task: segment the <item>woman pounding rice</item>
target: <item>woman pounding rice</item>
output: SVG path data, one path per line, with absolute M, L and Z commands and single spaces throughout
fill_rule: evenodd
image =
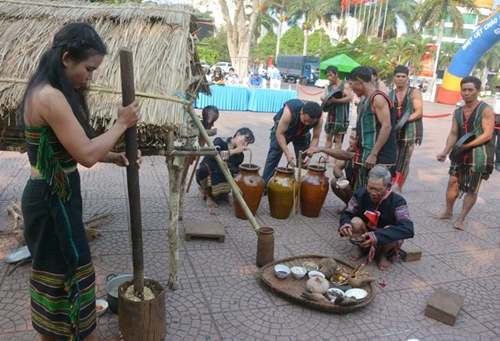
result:
M 27 152 L 31 168 L 31 174 L 22 196 L 22 208 L 25 224 L 24 235 L 33 260 L 30 278 L 31 312 L 33 326 L 40 340 L 76 340 L 95 341 L 99 339 L 96 327 L 95 274 L 89 246 L 85 234 L 82 216 L 82 201 L 77 163 L 89 168 L 99 161 L 114 163 L 120 166 L 127 166 L 128 162 L 124 154 L 109 152 L 125 130 L 138 122 L 140 115 L 137 101 L 124 108 L 119 107 L 117 121 L 108 131 L 99 136 L 95 135 L 88 123 L 89 112 L 85 97 L 87 84 L 107 53 L 105 44 L 91 25 L 81 22 L 68 24 L 55 34 L 52 46 L 41 57 L 37 69 L 31 78 L 23 97 L 20 108 L 19 125 L 24 127 L 28 146 Z M 121 332 L 112 339 L 123 340 Z M 141 163 L 140 152 L 137 162 Z

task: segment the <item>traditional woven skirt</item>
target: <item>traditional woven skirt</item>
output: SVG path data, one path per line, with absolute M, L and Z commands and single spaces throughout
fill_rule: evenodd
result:
M 68 201 L 64 202 L 58 198 L 56 194 L 51 194 L 51 189 L 44 179 L 30 179 L 23 193 L 22 204 L 25 225 L 24 232 L 27 244 L 33 259 L 32 269 L 30 278 L 31 312 L 33 328 L 39 333 L 58 340 L 81 340 L 88 336 L 96 327 L 95 303 L 95 275 L 88 243 L 86 239 L 82 218 L 82 201 L 80 189 L 80 178 L 77 170 L 67 175 L 71 186 L 72 194 Z

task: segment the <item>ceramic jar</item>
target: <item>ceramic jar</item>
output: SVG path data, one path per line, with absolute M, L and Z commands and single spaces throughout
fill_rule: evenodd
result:
M 270 213 L 272 217 L 279 219 L 287 219 L 289 216 L 294 204 L 295 197 L 298 193 L 299 185 L 295 178 L 293 168 L 277 167 L 275 175 L 270 180 L 268 184 L 268 197 L 270 208 Z
M 246 203 L 252 214 L 255 215 L 258 209 L 264 190 L 265 185 L 262 177 L 259 173 L 260 167 L 254 164 L 248 163 L 239 165 L 240 171 L 234 179 L 239 188 Z M 236 217 L 240 219 L 246 220 L 248 219 L 237 199 L 234 203 Z
M 274 259 L 274 229 L 270 227 L 260 227 L 258 231 L 257 255 L 256 260 L 256 266 L 261 267 L 272 262 Z
M 329 178 L 325 176 L 326 166 L 312 165 L 308 167 L 307 174 L 301 179 L 300 186 L 300 206 L 302 215 L 309 217 L 318 217 L 327 195 L 329 188 Z

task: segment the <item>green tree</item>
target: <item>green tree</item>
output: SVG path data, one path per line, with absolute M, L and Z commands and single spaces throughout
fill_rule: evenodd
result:
M 334 12 L 334 8 L 338 6 L 335 2 L 326 0 L 292 0 L 289 6 L 288 10 L 292 20 L 296 23 L 302 19 L 304 20 L 302 26 L 304 33 L 303 55 L 307 55 L 307 49 L 309 33 L 312 29 L 315 23 L 324 21 L 326 13 Z
M 454 57 L 460 47 L 460 44 L 454 43 L 447 43 L 443 42 L 441 45 L 439 56 L 438 69 L 441 70 L 446 70 L 450 64 Z
M 320 29 L 315 31 L 310 35 L 308 40 L 307 55 L 322 55 L 326 49 L 332 46 L 330 41 L 330 37 L 325 33 L 323 29 Z
M 387 5 L 387 11 L 384 5 L 384 14 L 378 24 L 378 28 L 381 33 L 381 39 L 383 40 L 397 37 L 398 25 L 398 20 L 403 26 L 408 34 L 412 34 L 415 30 L 414 29 L 415 16 L 414 14 L 418 3 L 414 0 L 388 0 Z
M 394 63 L 400 65 L 406 65 L 410 57 L 409 55 L 413 45 L 417 44 L 421 40 L 421 36 L 414 34 L 410 35 L 397 38 L 393 38 L 388 41 L 386 45 L 386 53 L 389 60 Z
M 257 20 L 255 29 L 254 29 L 252 45 L 254 46 L 257 45 L 258 38 L 261 36 L 263 28 L 268 34 L 274 31 L 274 27 L 278 25 L 278 21 L 272 17 L 272 12 L 271 10 L 267 10 L 265 11 L 260 11 L 257 17 Z
M 434 50 L 431 50 L 427 48 L 428 45 L 433 43 L 433 38 L 428 38 L 417 40 L 415 43 L 411 44 L 411 48 L 408 52 L 408 63 L 416 76 L 422 68 L 423 63 L 422 58 L 426 55 L 430 55 L 430 57 L 435 58 L 436 54 Z M 414 77 L 414 86 L 416 83 L 418 77 Z
M 464 7 L 470 13 L 479 14 L 473 0 L 424 0 L 417 8 L 416 13 L 418 18 L 420 18 L 420 29 L 427 27 L 430 32 L 434 32 L 434 28 L 438 25 L 438 32 L 436 40 L 436 44 L 439 46 L 441 44 L 444 31 L 445 22 L 448 17 L 453 24 L 452 31 L 455 35 L 463 34 L 463 30 L 464 20 L 462 14 L 458 8 L 459 6 Z
M 304 41 L 303 36 L 303 31 L 297 26 L 293 26 L 283 34 L 281 41 L 281 49 L 280 54 L 300 54 L 303 50 L 303 45 Z
M 271 56 L 274 56 L 277 39 L 277 35 L 273 33 L 267 33 L 257 45 L 252 47 L 250 55 L 252 59 L 259 59 L 264 60 Z
M 479 71 L 479 77 L 482 81 L 484 86 L 486 85 L 488 79 L 487 79 L 489 71 L 493 69 L 497 70 L 499 66 L 500 52 L 500 45 L 496 44 L 485 53 L 481 58 L 476 65 L 476 67 Z

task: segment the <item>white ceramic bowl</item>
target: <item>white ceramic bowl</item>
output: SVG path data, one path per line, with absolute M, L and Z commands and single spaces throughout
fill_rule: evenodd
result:
M 308 275 L 310 279 L 311 278 L 317 276 L 323 278 L 324 280 L 325 276 L 322 272 L 318 271 L 309 271 Z
M 319 267 L 316 263 L 309 261 L 307 261 L 303 263 L 303 267 L 309 272 L 310 271 L 316 271 L 320 268 Z
M 329 288 L 327 291 L 327 293 L 333 292 L 331 293 L 336 293 L 337 295 L 344 296 L 345 292 L 342 290 L 338 288 Z
M 300 279 L 304 277 L 307 273 L 307 271 L 304 267 L 300 266 L 295 266 L 291 268 L 291 270 L 292 274 L 295 279 Z
M 275 274 L 278 278 L 283 279 L 289 276 L 291 272 L 290 268 L 288 266 L 281 264 L 279 264 L 274 267 Z
M 96 315 L 99 316 L 100 316 L 105 313 L 108 307 L 108 302 L 105 300 L 99 299 L 97 300 L 96 301 Z
M 349 181 L 347 180 L 338 180 L 337 183 L 337 187 L 341 189 L 346 189 L 349 185 Z

